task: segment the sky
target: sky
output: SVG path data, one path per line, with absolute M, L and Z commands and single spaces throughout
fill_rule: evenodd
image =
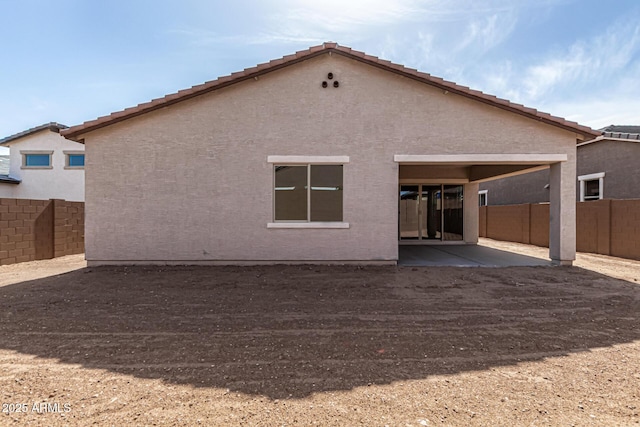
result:
M 598 129 L 611 124 L 640 124 L 640 0 L 233 0 L 125 0 L 0 0 L 0 138 L 52 121 L 71 126 L 211 80 L 328 41 L 332 41 L 497 96 Z

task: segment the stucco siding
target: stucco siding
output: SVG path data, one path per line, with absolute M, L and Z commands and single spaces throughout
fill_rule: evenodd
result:
M 638 164 L 640 164 L 640 144 L 636 142 L 614 141 L 604 141 L 586 145 L 579 147 L 578 176 L 604 172 L 603 191 L 604 198 L 611 199 L 640 199 L 640 174 L 638 174 Z
M 529 203 L 538 203 L 549 202 L 549 169 L 543 170 L 481 183 L 479 187 L 482 190 L 487 190 L 487 200 L 489 205 L 507 205 Z
M 84 151 L 84 145 L 64 138 L 57 133 L 48 130 L 44 130 L 32 135 L 26 136 L 9 144 L 10 150 L 10 176 L 21 180 L 21 184 L 0 184 L 0 197 L 9 198 L 38 199 L 64 199 L 70 201 L 84 201 L 84 169 L 65 169 L 66 160 L 64 151 Z M 22 169 L 23 156 L 20 152 L 31 151 L 53 152 L 51 159 L 51 169 Z
M 86 256 L 89 261 L 210 260 L 397 260 L 398 164 L 393 161 L 394 154 L 523 153 L 564 153 L 575 163 L 575 134 L 456 95 L 445 93 L 415 81 L 339 56 L 324 55 L 215 92 L 86 134 Z M 350 156 L 350 162 L 344 166 L 344 221 L 349 223 L 349 229 L 268 229 L 266 224 L 273 221 L 273 165 L 266 161 L 269 155 Z M 320 87 L 328 72 L 332 72 L 341 87 Z

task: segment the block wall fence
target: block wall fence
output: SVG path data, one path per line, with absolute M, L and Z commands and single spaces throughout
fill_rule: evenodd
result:
M 605 200 L 578 202 L 576 212 L 576 251 L 593 253 L 640 260 L 640 200 Z M 480 208 L 480 237 L 530 244 L 547 247 L 549 243 L 549 204 L 523 204 L 521 205 L 493 206 L 484 206 Z
M 0 198 L 0 265 L 4 265 L 29 261 L 47 259 L 84 252 L 84 202 L 71 202 L 59 199 L 41 200 Z
M 40 200 L 0 198 L 0 265 L 52 258 L 84 252 L 84 203 L 67 201 L 58 199 Z M 640 260 L 640 200 L 605 200 L 577 202 L 577 251 L 586 252 Z M 549 247 L 549 204 L 523 204 L 517 205 L 479 207 L 479 231 L 481 237 Z

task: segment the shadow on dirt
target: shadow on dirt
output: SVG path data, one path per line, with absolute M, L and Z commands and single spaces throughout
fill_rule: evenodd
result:
M 576 268 L 528 267 L 494 269 L 478 268 L 435 268 L 274 266 L 270 267 L 132 267 L 88 268 L 61 275 L 0 288 L 0 348 L 143 378 L 159 378 L 167 382 L 219 388 L 277 398 L 301 398 L 315 392 L 345 390 L 356 387 L 515 364 L 640 339 L 640 286 Z

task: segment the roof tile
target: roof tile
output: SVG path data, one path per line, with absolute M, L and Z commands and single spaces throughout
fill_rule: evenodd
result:
M 175 93 L 105 116 L 84 123 L 62 131 L 61 134 L 69 139 L 79 140 L 83 134 L 111 124 L 155 109 L 164 107 L 201 94 L 207 93 L 218 88 L 227 86 L 227 84 L 245 80 L 249 75 L 266 73 L 296 62 L 319 55 L 325 52 L 332 52 L 385 69 L 396 72 L 430 85 L 446 90 L 526 116 L 540 120 L 552 125 L 573 131 L 586 137 L 594 137 L 602 133 L 590 128 L 534 109 L 486 94 L 438 77 L 382 59 L 367 54 L 333 42 L 326 42 L 321 45 L 311 47 L 301 51 L 248 68 L 190 88 L 181 90 Z

